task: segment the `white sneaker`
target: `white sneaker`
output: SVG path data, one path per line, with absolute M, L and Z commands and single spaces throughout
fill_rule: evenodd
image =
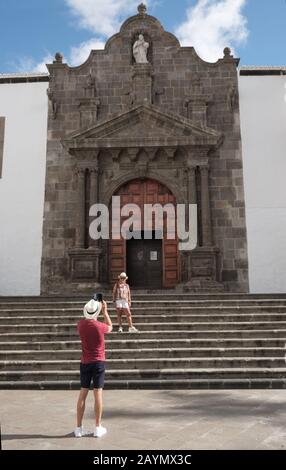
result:
M 76 438 L 80 438 L 83 437 L 84 433 L 83 427 L 76 427 L 74 431 L 74 435 Z
M 123 333 L 123 329 L 124 328 L 120 327 L 119 326 L 118 333 Z
M 92 434 L 89 431 L 85 430 L 83 426 L 79 427 L 76 427 L 74 431 L 74 435 L 76 438 L 80 438 L 89 434 Z
M 134 327 L 129 327 L 129 333 L 139 333 L 139 330 L 137 329 L 133 326 Z
M 95 427 L 94 433 L 94 437 L 100 438 L 101 437 L 107 433 L 107 429 L 102 426 L 97 426 L 99 427 Z

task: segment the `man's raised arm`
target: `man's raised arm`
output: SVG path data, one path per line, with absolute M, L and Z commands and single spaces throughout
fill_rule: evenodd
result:
M 104 300 L 102 303 L 102 311 L 104 318 L 105 323 L 107 324 L 109 329 L 108 332 L 108 333 L 112 332 L 113 327 L 112 322 L 109 316 L 107 308 L 107 304 Z

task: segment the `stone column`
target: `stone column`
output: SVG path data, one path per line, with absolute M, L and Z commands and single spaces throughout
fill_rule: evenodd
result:
M 90 207 L 94 206 L 93 205 L 98 203 L 98 174 L 99 172 L 97 164 L 95 167 L 90 169 Z M 89 238 L 89 247 L 98 247 L 98 240 L 95 240 L 91 238 Z
M 196 178 L 196 167 L 192 165 L 189 165 L 188 168 L 188 199 L 190 204 L 196 204 L 197 202 L 197 197 Z
M 94 204 L 98 203 L 98 169 L 97 167 L 95 168 L 91 168 L 90 171 L 90 205 L 92 206 Z
M 210 205 L 209 186 L 209 166 L 207 165 L 200 166 L 201 186 L 201 209 L 202 231 L 202 236 L 203 246 L 212 246 L 212 240 L 211 217 Z
M 78 168 L 77 172 L 78 178 L 77 202 L 77 210 L 76 219 L 77 223 L 76 230 L 76 247 L 84 249 L 85 235 L 85 169 Z
M 188 203 L 191 204 L 197 204 L 197 199 L 196 176 L 196 168 L 193 164 L 188 164 L 187 171 L 187 175 L 188 197 Z M 191 267 L 191 257 L 192 253 L 190 251 L 186 251 L 183 255 L 185 259 L 184 260 L 186 268 L 186 274 L 185 272 L 187 282 L 190 282 L 192 278 Z M 186 213 L 187 221 L 186 219 L 187 225 L 189 228 L 190 226 L 191 221 L 189 219 L 189 212 L 187 209 L 187 215 Z

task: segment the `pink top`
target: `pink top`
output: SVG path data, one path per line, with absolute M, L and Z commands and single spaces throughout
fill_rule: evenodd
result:
M 78 322 L 77 329 L 80 336 L 82 349 L 81 363 L 86 364 L 98 361 L 105 361 L 105 344 L 104 337 L 108 332 L 108 325 L 104 323 L 100 322 L 96 320 L 91 320 L 83 319 Z
M 130 289 L 128 284 L 124 283 L 121 284 L 117 283 L 116 283 L 114 287 L 115 295 L 115 300 L 121 300 L 119 299 L 127 300 L 128 302 L 130 295 Z

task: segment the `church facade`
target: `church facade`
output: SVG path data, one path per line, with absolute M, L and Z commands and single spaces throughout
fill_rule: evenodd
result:
M 221 58 L 215 63 L 204 62 L 191 47 L 181 47 L 176 37 L 166 31 L 157 19 L 148 15 L 144 5 L 139 5 L 137 14 L 124 22 L 119 33 L 109 39 L 104 50 L 92 51 L 87 61 L 79 67 L 72 68 L 63 62 L 61 54 L 56 54 L 54 63 L 48 65 L 50 77 L 48 93 L 49 104 L 42 261 L 41 266 L 41 293 L 78 292 L 95 285 L 108 286 L 115 280 L 120 272 L 127 270 L 131 285 L 140 288 L 182 288 L 194 291 L 248 291 L 248 264 L 238 87 L 237 60 L 226 47 Z M 90 237 L 89 226 L 93 219 L 89 213 L 90 207 L 98 202 L 110 208 L 113 196 L 120 196 L 121 204 L 135 203 L 144 211 L 145 204 L 196 204 L 198 211 L 198 245 L 193 251 L 179 251 L 178 234 L 171 240 L 166 237 L 164 229 L 159 240 L 152 225 L 148 239 L 121 239 L 95 240 Z

